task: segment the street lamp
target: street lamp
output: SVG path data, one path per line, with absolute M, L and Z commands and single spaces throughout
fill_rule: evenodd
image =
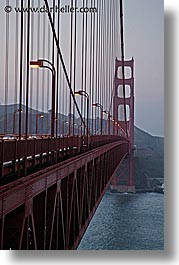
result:
M 114 134 L 118 135 L 118 122 L 116 120 L 115 123 L 116 127 L 115 125 L 115 131 L 116 133 Z
M 55 85 L 56 71 L 54 65 L 49 61 L 44 59 L 40 59 L 37 61 L 30 61 L 30 68 L 45 68 L 50 70 L 52 74 L 52 103 L 51 120 L 51 137 L 54 137 L 54 129 L 55 113 Z M 43 64 L 46 63 L 50 65 L 52 67 L 50 67 L 46 65 Z M 56 122 L 57 123 L 57 119 Z M 55 125 L 57 126 L 57 124 Z
M 118 122 L 115 119 L 112 119 L 112 122 L 113 122 L 113 133 L 114 135 L 118 133 L 118 129 L 117 126 L 118 126 Z M 117 130 L 116 130 L 117 129 Z
M 20 113 L 21 112 L 22 114 L 23 110 L 17 109 L 14 111 L 13 120 L 13 133 L 15 136 L 16 122 L 16 113 Z
M 99 103 L 95 103 L 91 105 L 93 106 L 91 107 L 97 107 L 101 109 L 101 136 L 103 133 L 103 106 Z
M 36 136 L 38 133 L 38 119 L 40 118 L 44 118 L 44 115 L 42 114 L 36 114 Z
M 80 135 L 80 128 L 82 133 L 82 131 L 83 125 L 79 125 L 78 128 L 78 135 Z
M 64 137 L 64 130 L 65 124 L 69 124 L 69 122 L 68 121 L 64 121 L 62 125 L 62 134 Z
M 87 124 L 86 128 L 87 132 L 87 146 L 88 144 L 89 130 L 89 95 L 86 91 L 80 90 L 81 91 L 77 91 L 73 94 L 76 96 L 78 96 L 78 95 L 86 97 L 87 101 Z
M 113 125 L 112 124 L 113 128 L 113 136 L 115 133 L 115 121 L 116 120 L 112 119 Z
M 103 113 L 104 114 L 106 114 L 108 118 L 108 135 L 110 135 L 110 118 L 113 116 L 111 116 L 109 111 L 104 110 Z
M 56 133 L 56 139 L 58 135 L 58 117 L 56 116 L 55 118 L 56 130 L 55 129 Z

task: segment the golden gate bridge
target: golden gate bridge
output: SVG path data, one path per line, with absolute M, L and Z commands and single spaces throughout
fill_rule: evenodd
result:
M 123 9 L 122 0 L 71 0 L 67 4 L 73 9 L 67 14 L 63 13 L 67 1 L 57 0 L 21 1 L 7 1 L 2 1 L 6 8 L 2 17 L 4 24 L 1 48 L 1 69 L 3 73 L 1 83 L 0 172 L 0 249 L 76 249 L 105 192 L 111 183 L 112 191 L 119 190 L 130 192 L 135 192 L 135 186 L 133 177 L 134 125 L 134 59 L 125 60 L 124 42 Z M 122 186 L 118 186 L 117 170 L 125 158 L 128 168 L 125 178 Z

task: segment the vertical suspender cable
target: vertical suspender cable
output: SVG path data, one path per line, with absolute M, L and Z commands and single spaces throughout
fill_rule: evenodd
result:
M 7 110 L 8 98 L 9 82 L 8 77 L 9 79 L 9 15 L 10 14 L 6 13 L 6 39 L 5 56 L 5 85 L 4 90 L 5 88 L 5 101 L 4 118 L 4 133 L 5 135 L 8 131 L 8 117 Z M 9 1 L 6 1 L 6 4 L 9 5 Z
M 113 17 L 114 7 L 113 3 L 114 1 L 112 0 L 112 4 L 110 5 L 111 9 L 110 22 L 110 65 L 113 67 L 110 67 L 110 72 L 109 87 L 111 87 L 110 94 L 111 96 L 110 101 L 109 112 L 111 112 L 113 100 L 114 86 L 113 82 L 114 76 L 113 78 L 114 72 L 113 73 L 114 69 L 114 36 L 113 31 L 114 33 L 113 24 Z
M 70 78 L 70 83 L 72 83 L 72 61 L 73 55 L 72 57 L 73 53 L 73 13 L 72 11 L 70 18 L 70 68 L 69 66 L 70 70 L 69 68 Z M 69 135 L 71 135 L 72 117 L 71 118 L 72 109 L 72 102 L 71 93 L 69 96 Z M 71 0 L 71 6 L 73 6 L 73 0 Z
M 83 12 L 82 28 L 82 43 L 81 50 L 82 48 L 81 53 L 82 53 L 81 58 L 82 62 L 81 60 L 81 90 L 85 89 L 84 88 L 84 35 L 85 23 L 85 19 L 84 14 Z M 83 97 L 81 97 L 81 110 L 83 116 Z M 81 124 L 81 135 L 82 133 L 82 122 Z M 83 1 L 83 9 L 84 7 L 84 0 Z
M 30 73 L 30 116 L 29 129 L 29 133 L 33 134 L 33 127 L 32 129 L 33 119 L 32 107 L 33 97 L 33 91 L 34 77 L 33 79 L 34 75 L 32 70 Z M 31 52 L 30 50 L 31 58 L 33 58 L 34 51 L 33 47 L 34 39 L 34 16 L 32 12 L 31 17 L 31 32 L 30 34 L 31 38 L 30 42 L 31 46 Z M 34 0 L 31 1 L 31 5 L 33 8 L 34 4 Z
M 47 133 L 49 133 L 49 102 L 50 94 L 49 89 L 50 91 L 50 74 L 48 70 L 47 77 L 47 103 L 46 108 L 47 106 L 47 129 L 48 127 L 47 131 L 48 129 Z M 51 35 L 50 25 L 48 25 L 48 37 L 47 48 L 48 54 L 47 56 L 50 61 L 50 52 L 51 48 L 50 41 L 50 33 Z
M 37 27 L 37 58 L 39 58 L 40 44 L 40 15 L 38 12 Z M 37 71 L 37 89 L 36 104 L 36 115 L 37 115 L 39 108 L 39 84 L 40 83 L 39 76 L 39 71 Z M 38 6 L 40 6 L 40 0 L 38 0 Z
M 24 23 L 23 30 L 23 37 L 24 35 L 23 46 L 23 77 L 22 94 L 22 118 L 21 116 L 22 124 L 22 133 L 24 136 L 25 132 L 25 123 L 26 123 L 25 119 L 26 115 L 25 116 L 24 110 L 26 110 L 25 106 L 26 100 L 26 86 L 27 64 L 27 32 L 27 15 L 25 12 L 24 17 L 23 25 Z
M 43 32 L 42 30 L 43 35 L 42 40 L 43 38 L 43 58 L 46 58 L 46 26 L 45 21 L 46 23 L 46 17 L 44 13 L 43 16 L 43 30 L 42 28 Z M 45 83 L 45 71 L 42 71 L 42 84 L 41 88 L 42 86 L 41 92 L 42 90 L 42 111 L 44 114 L 45 110 L 45 95 L 44 91 Z M 46 119 L 42 119 L 42 134 L 46 133 L 44 131 L 44 120 Z
M 112 3 L 111 3 L 109 8 L 108 21 L 109 26 L 107 34 L 107 37 L 106 42 L 107 40 L 107 43 L 109 38 L 109 42 L 108 46 L 109 45 L 107 49 L 108 49 L 108 55 L 107 70 L 108 74 L 107 85 L 108 89 L 107 90 L 107 99 L 111 100 L 110 99 L 111 91 L 111 69 L 113 65 L 112 64 L 111 55 L 112 47 L 111 42 L 112 44 L 111 31 L 111 21 L 112 13 L 111 15 L 112 11 L 111 13 L 112 5 Z M 107 109 L 109 110 L 110 113 L 110 101 Z
M 28 114 L 29 110 L 28 106 L 29 102 L 29 50 L 30 44 L 29 46 L 30 42 L 30 12 L 28 12 L 27 25 L 27 57 L 26 55 L 27 59 L 27 64 L 26 69 L 27 67 L 26 85 L 26 118 L 25 135 L 26 140 L 28 136 Z M 30 10 L 30 0 L 28 0 L 28 7 Z
M 100 16 L 101 9 L 100 11 L 101 5 L 101 0 L 99 2 L 99 8 L 98 13 L 99 11 L 98 24 L 98 45 L 97 50 L 98 48 L 97 53 L 97 85 L 96 90 L 97 88 L 96 93 L 96 102 L 100 101 L 99 100 L 99 77 L 100 61 L 100 31 L 101 33 L 100 26 L 101 26 L 100 24 L 101 14 Z
M 93 14 L 91 13 L 90 29 L 90 58 L 89 62 L 90 66 L 89 64 L 90 70 L 90 76 L 89 91 L 90 99 L 91 99 L 93 92 L 92 76 L 92 70 L 94 67 L 94 63 L 93 58 L 94 60 L 94 55 L 93 44 L 94 38 L 93 34 L 94 36 L 93 19 Z M 91 7 L 92 5 L 92 0 L 91 1 Z M 91 111 L 91 108 L 90 109 Z M 90 126 L 89 127 L 90 129 Z
M 92 87 L 91 91 L 92 89 L 91 98 L 91 102 L 94 103 L 94 99 L 95 83 L 95 77 L 94 79 L 95 73 L 94 59 L 95 55 L 95 49 L 96 33 L 96 16 L 94 12 L 94 19 L 93 34 L 93 39 L 91 35 L 91 37 L 93 40 L 93 55 L 92 64 L 93 68 L 92 75 Z M 92 110 L 92 133 L 94 133 L 94 118 L 93 107 Z M 94 1 L 94 8 L 95 6 L 95 0 Z
M 22 91 L 23 87 L 22 89 L 23 73 L 23 12 L 21 12 L 21 35 L 20 39 L 21 37 L 20 46 L 20 70 L 19 68 L 20 74 L 20 85 L 19 102 L 19 139 L 21 139 L 21 133 L 22 117 L 21 113 L 22 109 Z M 23 0 L 21 0 L 21 11 L 23 8 Z
M 84 67 L 85 65 L 84 72 L 85 70 L 84 79 L 84 91 L 87 92 L 87 68 L 88 52 L 88 44 L 87 46 L 88 38 L 88 16 L 86 12 L 85 21 L 85 47 L 84 60 L 85 58 Z M 86 116 L 86 100 L 84 100 L 84 120 Z M 86 0 L 86 8 L 88 5 L 88 0 Z M 85 134 L 86 129 L 84 126 L 84 136 Z
M 55 58 L 54 47 L 54 37 L 52 34 L 52 64 L 54 65 Z M 55 12 L 53 11 L 53 19 L 52 20 L 55 27 Z M 55 0 L 53 0 L 53 10 L 56 10 L 55 9 Z
M 126 105 L 125 87 L 125 79 L 124 62 L 124 33 L 123 16 L 123 2 L 124 1 L 120 0 L 120 18 L 121 34 L 121 50 L 122 66 L 122 73 L 123 85 L 123 89 L 124 105 L 124 113 L 125 119 L 126 133 L 128 137 L 127 123 L 127 120 Z
M 75 94 L 76 86 L 76 55 L 77 39 L 77 16 L 75 11 L 74 31 L 74 68 L 73 72 L 74 78 L 74 92 Z M 74 130 L 75 122 L 75 106 L 73 102 L 73 137 L 75 132 Z M 75 9 L 76 11 L 77 4 L 77 0 L 75 0 Z
M 98 96 L 98 81 L 99 65 L 99 56 L 98 58 L 99 50 L 99 28 L 100 12 L 100 1 L 98 1 L 97 7 L 98 11 L 97 15 L 96 32 L 96 45 L 95 50 L 96 48 L 95 52 L 96 50 L 95 54 L 96 58 L 95 66 L 96 64 L 95 73 L 96 71 L 95 76 L 95 89 L 94 100 L 93 104 L 94 103 L 98 100 L 97 94 Z M 95 125 L 95 135 L 97 131 L 96 116 L 96 107 L 95 110 L 95 121 L 94 119 Z
M 102 15 L 101 28 L 102 26 L 101 43 L 102 43 L 101 46 L 101 75 L 100 92 L 100 101 L 104 108 L 104 96 L 105 92 L 104 79 L 104 51 L 105 47 L 104 43 L 105 29 L 105 0 L 103 0 Z M 106 54 L 105 55 L 106 57 Z
M 55 42 L 53 34 L 52 35 L 52 64 L 55 65 Z M 55 11 L 53 11 L 53 22 L 55 28 Z M 55 104 L 55 99 L 53 105 L 55 106 L 51 106 L 51 112 L 53 108 L 56 113 Z M 54 116 L 53 125 L 55 122 L 57 117 L 55 116 L 58 114 L 54 113 L 55 114 Z M 53 10 L 55 10 L 55 2 L 57 1 L 53 0 Z M 55 80 L 55 92 L 56 90 L 57 83 Z
M 109 64 L 108 59 L 109 49 L 108 49 L 110 41 L 107 42 L 106 40 L 107 40 L 109 24 L 108 19 L 108 15 L 110 11 L 111 10 L 107 8 L 107 3 L 104 3 L 104 22 L 105 26 L 104 37 L 104 62 L 103 60 L 104 66 L 104 72 L 103 76 L 104 80 L 104 89 L 105 87 L 104 94 L 104 98 L 105 110 L 107 110 L 108 102 L 108 95 L 107 82 L 109 74 L 108 70 L 108 66 Z
M 57 84 L 56 99 L 56 138 L 57 136 L 59 131 L 58 129 L 58 125 L 60 121 L 59 122 L 60 115 L 58 114 L 59 112 L 59 57 L 57 52 Z M 57 30 L 57 35 L 59 40 L 60 38 L 60 13 L 58 13 L 58 17 L 57 24 L 58 22 Z M 58 0 L 58 10 L 60 7 L 60 0 Z
M 15 81 L 14 79 L 15 88 L 14 101 L 16 105 L 17 103 L 17 96 L 18 80 L 18 67 L 19 57 L 18 59 L 19 51 L 18 47 L 19 43 L 19 24 L 18 26 L 19 19 L 19 15 L 20 14 L 16 13 L 16 23 L 15 38 L 15 63 L 14 67 Z M 16 6 L 19 6 L 17 5 L 18 1 L 19 0 L 16 0 Z

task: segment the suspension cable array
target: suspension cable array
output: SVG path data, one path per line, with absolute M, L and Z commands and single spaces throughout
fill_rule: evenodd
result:
M 4 96 L 1 103 L 4 106 L 2 115 L 4 121 L 4 125 L 1 129 L 1 134 L 8 134 L 12 133 L 16 135 L 21 139 L 23 135 L 27 138 L 30 135 L 38 134 L 41 135 L 50 135 L 50 130 L 53 108 L 55 107 L 54 125 L 55 129 L 55 136 L 64 135 L 85 134 L 88 126 L 89 134 L 107 134 L 107 121 L 109 118 L 109 127 L 112 116 L 112 108 L 113 86 L 115 67 L 115 57 L 119 58 L 121 53 L 122 62 L 124 59 L 123 13 L 122 0 L 78 0 L 70 0 L 66 6 L 62 0 L 29 0 L 25 2 L 16 0 L 15 16 L 5 13 L 5 37 L 3 43 L 6 55 L 2 56 L 5 65 L 3 81 L 4 81 Z M 38 62 L 39 58 L 45 60 L 52 64 L 56 70 L 55 83 L 55 101 L 54 106 L 51 105 L 52 99 L 52 81 L 53 77 L 46 64 L 37 67 L 42 69 L 30 69 L 29 64 L 34 61 Z M 125 86 L 123 83 L 124 111 L 125 121 L 127 124 L 125 94 Z M 85 91 L 89 97 L 89 104 L 85 96 L 77 97 L 78 91 Z M 3 0 L 7 6 L 11 4 L 10 0 Z M 122 78 L 125 79 L 124 66 L 122 69 Z M 12 118 L 10 114 L 14 117 L 13 124 L 9 122 Z M 104 127 L 100 131 L 100 123 Z M 12 106 L 11 110 L 8 109 Z

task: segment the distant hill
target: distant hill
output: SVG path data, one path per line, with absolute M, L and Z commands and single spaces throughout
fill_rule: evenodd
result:
M 4 114 L 6 109 L 8 114 L 13 114 L 15 110 L 19 109 L 19 104 L 12 104 L 10 105 L 6 105 L 8 106 L 2 105 L 0 105 L 0 115 Z M 31 112 L 33 114 L 40 113 L 40 112 L 31 108 L 29 108 L 29 112 Z M 26 110 L 26 108 L 23 104 L 22 106 L 22 110 L 25 114 Z
M 156 179 L 162 183 L 164 182 L 164 139 L 163 137 L 159 137 L 153 136 L 146 132 L 136 127 L 135 126 L 134 135 L 134 140 L 136 147 L 136 149 L 134 155 L 134 175 L 136 187 L 137 188 L 141 189 L 146 188 L 151 188 L 153 183 Z
M 41 112 L 32 108 L 28 108 L 28 111 L 30 115 L 29 120 L 29 129 L 31 134 L 35 134 L 36 130 L 36 114 L 43 114 L 44 118 L 42 119 L 38 122 L 39 126 L 38 127 L 38 133 L 45 134 L 49 134 L 50 132 L 50 116 L 51 118 L 50 112 Z M 13 104 L 11 105 L 0 105 L 0 133 L 3 133 L 4 129 L 4 128 L 5 113 L 7 113 L 7 129 L 8 133 L 12 133 L 13 131 L 13 125 L 14 113 L 18 108 L 19 110 L 19 104 Z M 22 104 L 22 112 L 21 114 L 23 122 L 22 123 L 22 133 L 25 133 L 25 124 L 26 106 Z M 58 114 L 58 119 L 62 122 L 66 120 L 67 120 L 67 116 L 66 116 L 62 114 Z M 15 131 L 17 134 L 18 128 L 18 113 L 16 113 L 16 125 Z
M 135 157 L 139 159 L 139 162 L 143 170 L 147 176 L 154 178 L 163 178 L 164 176 L 164 138 L 160 137 L 153 136 L 147 133 L 136 127 L 135 126 L 134 137 L 134 141 L 136 146 Z

